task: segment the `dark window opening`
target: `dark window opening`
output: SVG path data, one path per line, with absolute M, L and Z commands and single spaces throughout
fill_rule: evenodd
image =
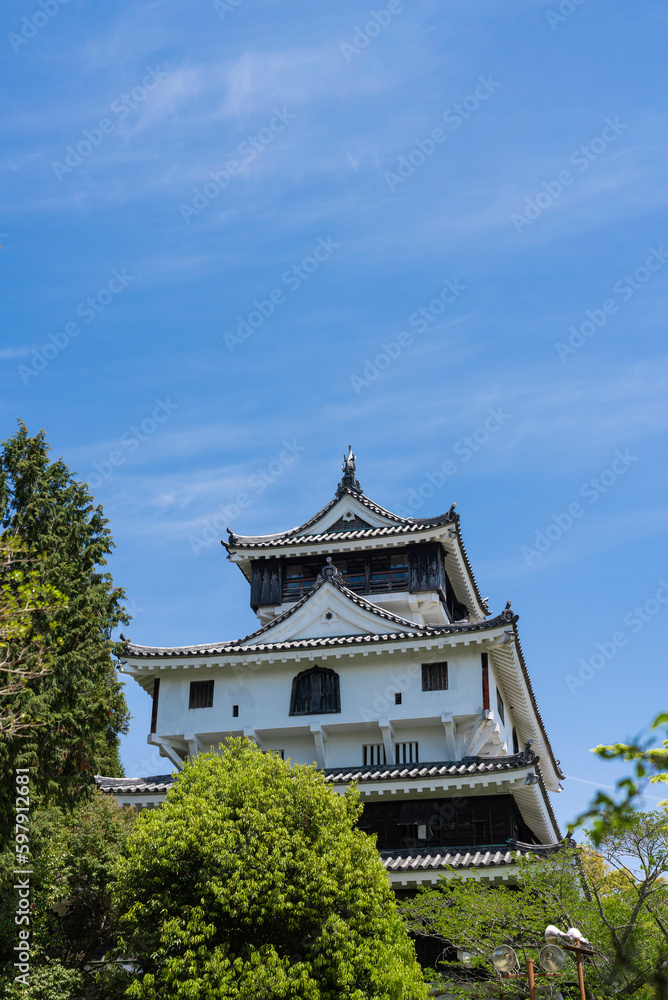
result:
M 469 617 L 469 612 L 467 607 L 459 601 L 456 596 L 450 580 L 446 573 L 446 606 L 450 621 L 458 621 Z
M 237 705 L 233 705 L 232 710 L 233 717 L 238 717 L 239 715 L 239 706 Z
M 509 838 L 529 843 L 538 843 L 537 839 L 523 819 L 511 795 L 475 796 L 469 798 L 415 799 L 403 803 L 367 802 L 358 825 L 363 829 L 378 836 L 377 846 L 381 850 L 401 850 L 407 853 L 415 850 L 487 846 L 505 849 Z
M 408 590 L 408 553 L 405 548 L 381 553 L 373 552 L 363 552 L 342 556 L 332 556 L 332 564 L 342 575 L 342 584 L 357 593 L 377 593 Z M 282 601 L 287 602 L 297 600 L 310 591 L 315 584 L 323 568 L 324 559 L 317 560 L 287 560 L 284 567 L 282 591 Z
M 502 723 L 506 722 L 505 721 L 505 712 L 504 703 L 501 695 L 497 686 L 496 690 L 497 708 L 499 717 Z
M 402 693 L 400 692 L 396 692 L 395 695 L 395 704 L 398 705 L 402 704 Z
M 340 713 L 340 695 L 339 676 L 332 670 L 316 666 L 297 675 L 293 680 L 289 715 Z
M 447 662 L 442 661 L 440 662 L 422 664 L 422 691 L 428 691 L 448 690 L 448 677 Z
M 408 559 L 407 550 L 382 553 L 371 553 L 370 568 L 370 593 L 401 590 L 408 590 Z
M 519 753 L 519 741 L 517 731 L 514 727 L 512 733 L 512 740 L 513 754 Z
M 206 681 L 192 681 L 190 684 L 189 709 L 193 709 L 204 708 L 213 706 L 213 700 L 214 680 Z
M 151 724 L 150 733 L 155 734 L 157 730 L 157 724 L 158 704 L 159 698 L 160 678 L 155 678 L 152 695 L 152 703 Z

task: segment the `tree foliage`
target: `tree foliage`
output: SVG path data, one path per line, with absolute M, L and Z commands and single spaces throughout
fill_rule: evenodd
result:
M 31 954 L 29 984 L 25 987 L 14 982 L 13 947 L 16 942 L 16 930 L 13 920 L 16 899 L 11 886 L 16 881 L 11 870 L 3 872 L 0 914 L 0 940 L 2 944 L 5 992 L 0 994 L 12 1000 L 48 1000 L 106 1000 L 122 996 L 129 979 L 113 966 L 99 971 L 94 963 L 115 944 L 117 932 L 116 912 L 112 903 L 113 867 L 123 849 L 136 817 L 135 810 L 122 810 L 113 799 L 96 792 L 87 800 L 75 806 L 71 814 L 58 816 L 32 865 L 30 929 L 31 933 Z
M 57 649 L 57 641 L 53 635 L 56 625 L 55 612 L 65 606 L 66 600 L 56 588 L 44 581 L 42 560 L 27 553 L 18 538 L 5 533 L 0 539 L 0 739 L 8 740 L 26 732 L 47 725 L 47 720 L 36 708 L 34 701 L 35 691 L 33 682 L 45 677 L 53 667 L 53 659 Z
M 490 961 L 495 946 L 506 943 L 515 949 L 522 965 L 528 957 L 536 962 L 548 923 L 566 929 L 576 925 L 597 950 L 594 959 L 585 961 L 585 979 L 589 997 L 665 997 L 665 977 L 668 966 L 668 888 L 661 872 L 667 872 L 668 830 L 664 813 L 637 814 L 624 833 L 611 831 L 598 853 L 591 848 L 565 849 L 548 857 L 519 858 L 516 884 L 491 887 L 473 879 L 457 877 L 443 883 L 436 889 L 422 890 L 413 901 L 402 904 L 401 911 L 412 933 L 440 938 L 443 943 L 443 961 L 437 968 L 441 981 L 453 995 L 470 996 L 472 982 L 495 978 L 494 993 L 500 996 L 525 996 L 525 980 L 499 978 Z M 578 996 L 575 962 L 569 958 L 557 986 L 564 996 Z M 467 952 L 470 957 L 462 963 L 462 953 Z
M 633 763 L 632 774 L 618 780 L 614 796 L 600 790 L 586 811 L 578 817 L 572 826 L 572 830 L 589 821 L 594 844 L 599 843 L 607 834 L 611 827 L 623 831 L 633 819 L 633 809 L 649 784 L 668 784 L 668 739 L 664 739 L 659 746 L 652 746 L 654 731 L 662 729 L 668 738 L 668 713 L 660 713 L 650 726 L 651 737 L 644 740 L 638 738 L 632 743 L 619 743 L 612 745 L 599 745 L 591 751 L 604 759 L 625 761 Z
M 119 735 L 127 729 L 128 713 L 112 659 L 111 630 L 127 619 L 122 606 L 124 595 L 103 568 L 114 545 L 101 507 L 95 505 L 86 485 L 77 481 L 62 460 L 51 462 L 43 431 L 31 438 L 22 422 L 15 437 L 5 442 L 0 456 L 0 527 L 19 541 L 32 558 L 36 581 L 44 592 L 64 595 L 63 604 L 50 616 L 37 612 L 30 617 L 33 639 L 55 648 L 49 670 L 28 681 L 15 696 L 15 712 L 29 711 L 30 718 L 45 724 L 41 730 L 29 729 L 0 736 L 0 832 L 11 822 L 11 768 L 30 766 L 33 789 L 44 805 L 74 802 L 82 786 L 82 775 L 122 773 L 118 755 Z
M 293 766 L 273 754 L 263 754 L 247 741 L 233 740 L 220 754 L 201 755 L 180 774 L 161 810 L 142 813 L 128 842 L 127 856 L 119 860 L 117 894 L 126 953 L 136 955 L 143 969 L 127 994 L 136 998 L 271 1000 L 289 998 L 312 1000 L 423 1000 L 427 991 L 372 838 L 354 827 L 361 808 L 356 790 L 337 796 L 314 767 Z

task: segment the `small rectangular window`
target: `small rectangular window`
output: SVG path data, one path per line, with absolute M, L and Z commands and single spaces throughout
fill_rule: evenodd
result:
M 363 745 L 363 766 L 371 766 L 384 765 L 386 762 L 386 758 L 384 744 L 376 744 L 372 745 Z
M 277 749 L 275 750 L 262 750 L 261 752 L 264 754 L 275 754 L 279 756 L 283 760 L 285 759 L 284 754 L 285 753 L 283 749 Z
M 214 680 L 206 681 L 192 681 L 190 684 L 189 709 L 193 709 L 204 708 L 213 706 L 213 698 Z
M 402 693 L 400 692 L 396 692 L 395 695 L 395 704 L 398 705 L 402 704 Z
M 404 743 L 396 743 L 395 749 L 396 764 L 417 763 L 419 759 L 418 752 L 418 742 L 406 742 Z
M 233 717 L 238 717 L 239 715 L 239 706 L 237 705 L 233 705 L 232 710 Z
M 427 691 L 448 690 L 448 674 L 447 663 L 446 661 L 422 664 L 422 690 Z
M 505 721 L 505 714 L 504 703 L 501 695 L 497 686 L 496 690 L 497 708 L 499 717 L 502 723 L 506 722 Z

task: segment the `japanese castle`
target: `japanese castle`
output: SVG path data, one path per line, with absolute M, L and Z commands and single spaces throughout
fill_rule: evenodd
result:
M 217 747 L 231 735 L 251 738 L 260 749 L 300 763 L 316 763 L 337 792 L 356 782 L 365 806 L 359 825 L 374 835 L 391 883 L 399 895 L 454 872 L 496 883 L 513 879 L 518 854 L 554 851 L 562 838 L 549 797 L 564 776 L 555 758 L 538 709 L 510 603 L 493 617 L 480 593 L 466 553 L 454 504 L 444 515 L 427 518 L 400 517 L 366 497 L 357 479 L 355 457 L 349 450 L 333 500 L 302 525 L 271 535 L 247 536 L 230 533 L 224 548 L 250 587 L 250 602 L 260 626 L 247 637 L 218 643 L 172 648 L 127 645 L 122 668 L 153 696 L 149 740 L 178 772 L 185 759 Z M 99 787 L 124 806 L 156 807 L 163 801 L 175 775 L 164 775 L 136 778 L 96 778 Z

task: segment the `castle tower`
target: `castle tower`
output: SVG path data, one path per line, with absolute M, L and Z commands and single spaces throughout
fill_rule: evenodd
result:
M 399 893 L 436 880 L 450 867 L 491 882 L 513 879 L 516 852 L 545 852 L 562 840 L 548 794 L 559 791 L 563 775 L 553 753 L 536 702 L 510 604 L 491 617 L 469 564 L 454 503 L 446 513 L 432 518 L 402 518 L 366 497 L 357 479 L 354 455 L 349 451 L 334 498 L 303 525 L 263 537 L 230 534 L 224 548 L 250 587 L 250 603 L 260 622 L 257 630 L 242 639 L 170 649 L 129 644 L 122 668 L 154 697 L 149 739 L 178 771 L 184 759 L 216 746 L 231 735 L 251 737 L 261 749 L 301 763 L 316 763 L 337 792 L 356 782 L 365 804 L 360 826 L 376 836 L 390 881 Z M 166 775 L 125 779 L 97 778 L 99 787 L 124 805 L 159 806 L 174 777 Z

